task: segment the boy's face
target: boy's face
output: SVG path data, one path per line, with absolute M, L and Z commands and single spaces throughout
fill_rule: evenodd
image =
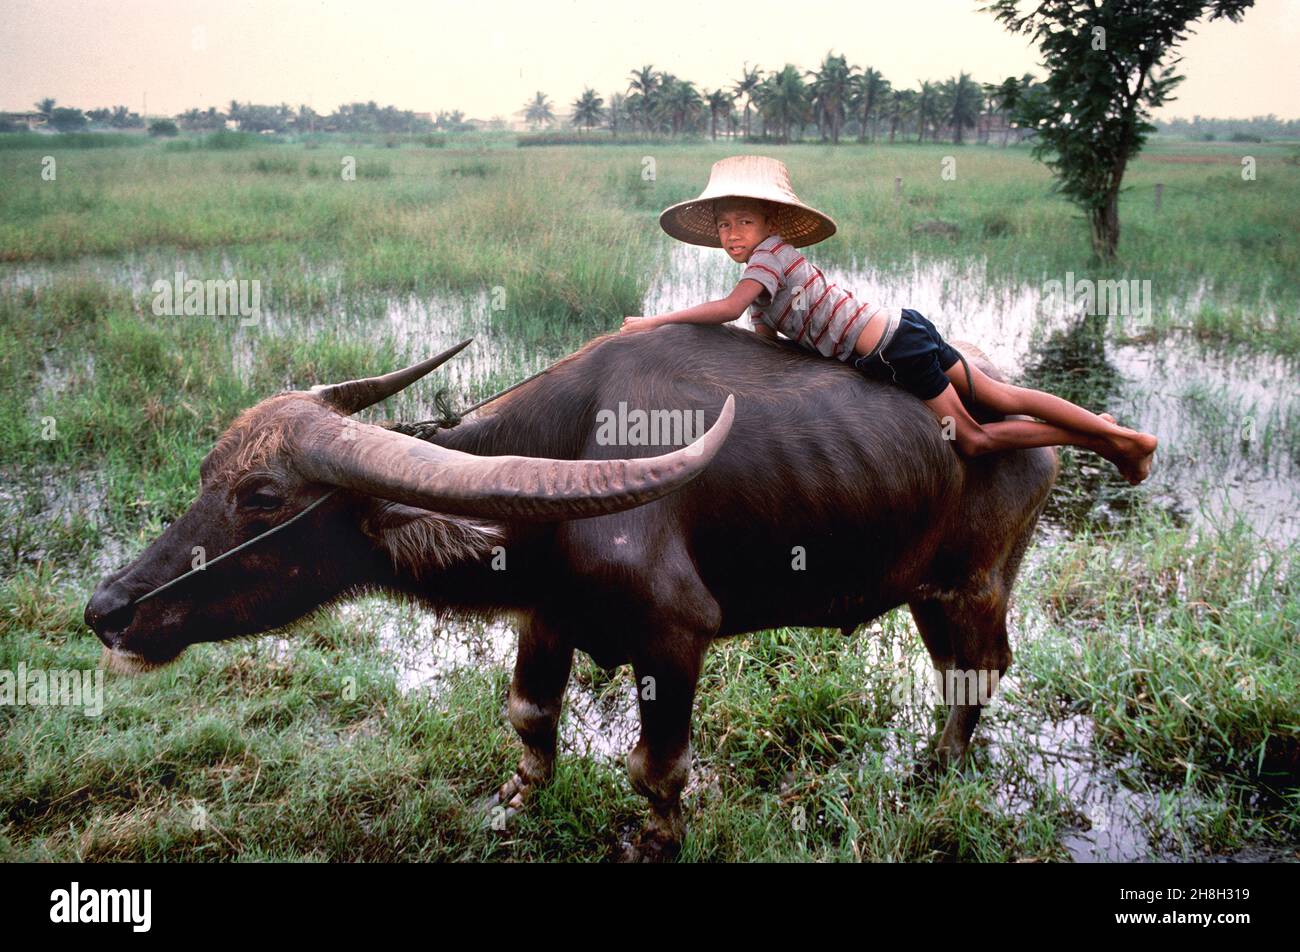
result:
M 768 236 L 777 233 L 773 223 L 760 206 L 753 204 L 720 204 L 715 210 L 715 219 L 721 245 L 735 262 L 747 262 L 755 247 Z

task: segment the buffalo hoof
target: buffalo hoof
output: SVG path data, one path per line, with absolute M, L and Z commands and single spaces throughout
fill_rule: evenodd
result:
M 653 810 L 640 834 L 624 844 L 620 862 L 668 862 L 677 858 L 685 831 L 680 805 L 675 805 L 662 811 Z
M 503 830 L 505 822 L 513 818 L 523 810 L 536 787 L 517 774 L 481 802 L 480 809 L 486 816 L 487 821 L 496 828 L 499 823 Z
M 624 843 L 619 859 L 619 863 L 661 863 L 674 861 L 680 850 L 680 841 L 669 840 L 653 835 L 646 831 L 634 840 Z
M 920 751 L 905 771 L 904 786 L 918 791 L 933 789 L 952 773 L 966 773 L 970 768 L 970 758 L 964 753 L 957 753 L 939 744 Z

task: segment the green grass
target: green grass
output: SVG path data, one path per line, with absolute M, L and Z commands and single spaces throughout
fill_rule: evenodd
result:
M 1017 646 L 1015 676 L 980 730 L 1006 735 L 996 755 L 980 748 L 967 771 L 927 780 L 910 775 L 910 757 L 938 723 L 933 710 L 897 697 L 899 671 L 879 656 L 920 657 L 919 640 L 903 614 L 890 615 L 879 634 L 783 629 L 720 643 L 709 656 L 697 701 L 687 860 L 1060 860 L 1059 836 L 1079 820 L 1047 777 L 1024 775 L 1036 741 L 1019 727 L 1040 718 L 1085 715 L 1096 725 L 1095 770 L 1109 771 L 1131 754 L 1138 766 L 1125 781 L 1151 798 L 1153 838 L 1175 857 L 1194 858 L 1253 845 L 1283 849 L 1300 834 L 1300 800 L 1294 793 L 1300 714 L 1295 696 L 1300 551 L 1261 554 L 1240 531 L 1200 536 L 1150 523 L 1113 539 L 1080 537 L 1032 565 L 1020 594 L 1042 615 Z M 555 782 L 505 834 L 490 830 L 478 801 L 512 771 L 517 744 L 502 714 L 508 671 L 471 666 L 454 671 L 436 697 L 397 691 L 393 670 L 378 659 L 377 627 L 325 615 L 298 624 L 285 647 L 272 638 L 191 649 L 179 664 L 144 678 L 108 678 L 106 712 L 98 719 L 56 707 L 0 708 L 0 851 L 10 859 L 604 860 L 638 824 L 642 809 L 617 762 L 562 755 Z M 81 587 L 44 569 L 19 571 L 0 591 L 0 667 L 88 668 L 98 652 L 80 625 Z M 582 662 L 574 689 L 625 695 L 634 688 L 626 671 L 609 680 Z M 200 807 L 208 826 L 193 828 Z M 1256 803 L 1261 788 L 1280 791 Z
M 1238 522 L 1208 539 L 1194 537 L 1189 529 L 1169 526 L 1114 538 L 1082 532 L 1062 553 L 1052 552 L 1048 586 L 1036 593 L 1049 623 L 1066 638 L 1035 641 L 1029 661 L 1034 674 L 1030 696 L 1051 709 L 1089 710 L 1105 743 L 1115 750 L 1138 753 L 1147 767 L 1189 782 L 1220 771 L 1294 784 L 1300 776 L 1300 706 L 1293 689 L 1300 677 L 1300 549 L 1264 550 L 1244 525 Z
M 259 148 L 252 158 L 207 149 L 178 155 L 161 150 L 95 153 L 103 162 L 90 162 L 80 153 L 60 157 L 56 182 L 42 182 L 36 157 L 15 152 L 0 158 L 0 262 L 57 263 L 88 256 L 122 256 L 168 246 L 212 261 L 203 277 L 227 273 L 261 281 L 276 308 L 290 311 L 331 308 L 371 292 L 503 292 L 504 318 L 534 337 L 568 324 L 602 329 L 639 308 L 653 270 L 662 260 L 662 243 L 612 201 L 592 192 L 578 159 L 508 152 L 490 160 L 448 150 L 349 150 L 336 144 L 331 149 Z
M 190 252 L 221 251 L 233 272 L 263 280 L 281 307 L 310 309 L 366 291 L 507 290 L 506 321 L 611 327 L 638 304 L 663 246 L 655 221 L 659 208 L 698 193 L 725 146 L 633 143 L 592 150 L 547 146 L 515 151 L 493 147 L 398 148 L 317 136 L 297 144 L 276 144 L 228 132 L 184 141 L 202 146 L 178 153 L 159 143 L 140 149 L 67 149 L 45 136 L 37 149 L 10 148 L 0 155 L 0 261 L 24 264 L 68 262 L 87 255 L 128 256 L 168 247 Z M 953 261 L 981 258 L 989 281 L 1036 284 L 1073 272 L 1096 280 L 1126 278 L 1152 281 L 1154 332 L 1188 327 L 1205 337 L 1300 353 L 1300 332 L 1281 316 L 1294 307 L 1300 285 L 1300 252 L 1289 236 L 1300 207 L 1292 146 L 1249 145 L 1258 167 L 1255 181 L 1242 181 L 1237 147 L 1154 146 L 1133 163 L 1121 205 L 1121 261 L 1107 269 L 1087 266 L 1087 231 L 1077 211 L 1051 192 L 1051 176 L 1023 147 L 809 145 L 763 148 L 787 161 L 801 196 L 835 216 L 841 231 L 817 249 L 818 262 L 908 268 L 914 254 Z M 38 175 L 43 152 L 59 160 L 56 182 Z M 1172 309 L 1193 295 L 1201 302 L 1185 317 Z M 355 182 L 341 177 L 346 156 L 355 159 Z M 1163 208 L 1154 211 L 1154 183 L 1165 184 Z M 940 175 L 947 155 L 955 159 L 955 179 Z M 337 270 L 337 281 L 322 282 L 318 272 Z M 903 179 L 901 198 L 894 195 L 895 175 Z
M 457 389 L 459 398 L 487 395 L 639 310 L 669 246 L 656 235 L 659 208 L 698 193 L 722 147 L 643 144 L 513 150 L 499 138 L 345 142 L 321 135 L 293 145 L 220 135 L 177 143 L 59 152 L 57 182 L 40 181 L 40 148 L 0 151 L 0 267 L 33 276 L 0 287 L 0 506 L 0 667 L 93 668 L 99 652 L 80 615 L 96 579 L 135 555 L 193 500 L 199 460 L 238 411 L 274 392 L 386 369 L 422 352 L 421 328 L 401 328 L 389 314 L 393 301 L 431 302 L 428 333 L 454 334 L 498 288 L 505 307 L 489 311 L 476 348 L 491 354 Z M 1065 752 L 1092 773 L 1120 778 L 1150 806 L 1149 839 L 1165 858 L 1201 858 L 1250 846 L 1283 849 L 1300 835 L 1297 775 L 1300 556 L 1295 540 L 1265 544 L 1230 519 L 1222 528 L 1193 528 L 1166 517 L 1148 494 L 1117 490 L 1071 454 L 1058 492 L 1072 536 L 1043 533 L 1016 594 L 1014 677 L 986 718 L 970 770 L 926 782 L 909 767 L 942 723 L 930 706 L 898 698 L 900 667 L 924 662 L 907 614 L 888 615 L 878 634 L 779 629 L 719 644 L 709 657 L 697 703 L 686 860 L 1065 860 L 1062 836 L 1087 824 L 1035 759 L 1065 743 L 1032 725 L 1085 722 L 1093 739 Z M 476 802 L 512 772 L 519 748 L 503 714 L 508 668 L 491 665 L 453 670 L 436 695 L 404 693 L 380 649 L 379 618 L 347 621 L 331 611 L 295 626 L 288 647 L 271 638 L 192 649 L 178 665 L 140 680 L 108 679 L 108 708 L 98 720 L 55 707 L 0 707 L 0 857 L 34 859 L 610 859 L 644 810 L 617 759 L 563 757 L 554 783 L 505 835 L 486 828 Z M 841 234 L 817 249 L 818 262 L 909 268 L 912 260 L 983 261 L 989 281 L 1021 286 L 1088 270 L 1086 232 L 1022 148 L 765 146 L 790 165 L 799 194 L 837 217 Z M 1241 349 L 1300 354 L 1300 332 L 1279 317 L 1296 303 L 1296 168 L 1277 147 L 1248 146 L 1261 157 L 1256 183 L 1232 181 L 1233 165 L 1160 161 L 1197 151 L 1158 144 L 1132 170 L 1119 272 L 1154 282 L 1155 325 L 1131 347 L 1168 343 Z M 1182 413 L 1176 450 L 1221 479 L 1257 456 L 1280 473 L 1297 455 L 1294 400 L 1263 407 L 1225 382 L 1171 382 Z M 1128 388 L 1092 339 L 1039 327 L 1031 337 L 1025 379 L 1091 405 L 1109 405 Z M 156 317 L 149 286 L 181 266 L 189 276 L 260 279 L 267 324 L 241 329 L 236 318 Z M 581 660 L 571 690 L 626 702 L 631 674 L 606 675 Z M 1093 509 L 1108 494 L 1125 515 L 1106 530 Z M 428 404 L 434 383 L 379 418 Z M 1148 205 L 1153 182 L 1168 184 L 1159 217 Z M 939 160 L 957 155 L 957 181 L 940 180 Z M 957 226 L 953 236 L 916 229 L 935 220 Z M 340 178 L 346 155 L 356 157 L 357 181 Z M 1256 425 L 1249 448 L 1240 437 L 1244 417 Z

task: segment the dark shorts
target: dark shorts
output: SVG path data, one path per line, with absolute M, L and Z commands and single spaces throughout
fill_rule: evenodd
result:
M 865 376 L 899 385 L 922 400 L 928 400 L 938 396 L 950 383 L 944 372 L 960 360 L 958 352 L 944 340 L 931 322 L 915 310 L 904 308 L 892 337 L 883 348 L 878 346 L 871 354 L 854 356 L 850 364 Z

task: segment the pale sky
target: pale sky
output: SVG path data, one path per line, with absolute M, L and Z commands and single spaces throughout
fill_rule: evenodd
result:
M 371 100 L 419 112 L 459 109 L 472 118 L 512 117 L 537 89 L 547 93 L 562 114 L 588 83 L 607 100 L 612 91 L 625 91 L 631 69 L 648 63 L 707 88 L 731 85 L 745 61 L 773 70 L 789 62 L 803 69 L 816 68 L 828 50 L 846 54 L 850 63 L 877 67 L 897 87 L 967 71 L 983 83 L 1035 70 L 1037 56 L 1024 38 L 1011 36 L 973 0 L 754 0 L 715 6 L 695 0 L 440 0 L 429 2 L 305 0 L 0 0 L 0 110 L 23 111 L 44 96 L 84 109 L 122 104 L 157 115 L 240 102 L 307 104 L 325 114 L 342 102 Z M 1160 117 L 1276 115 L 1300 118 L 1300 0 L 1259 0 L 1240 23 L 1203 24 L 1181 49 L 1186 80 Z

